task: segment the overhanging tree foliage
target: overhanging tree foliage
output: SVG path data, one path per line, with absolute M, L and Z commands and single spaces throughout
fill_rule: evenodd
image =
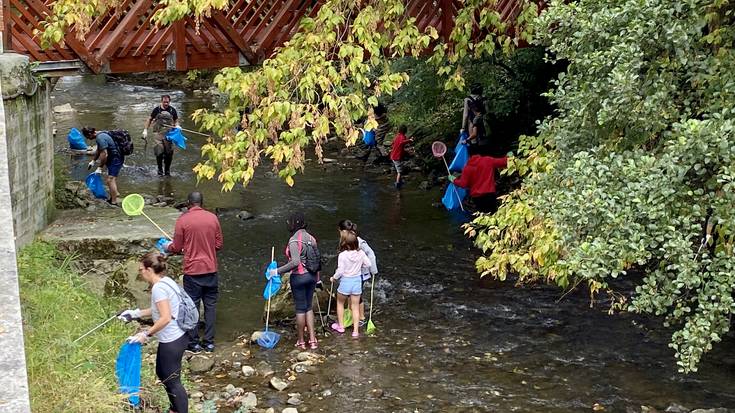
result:
M 549 281 L 567 289 L 585 283 L 593 294 L 607 290 L 615 297 L 611 308 L 664 316 L 676 329 L 672 341 L 681 371 L 694 371 L 703 354 L 728 330 L 733 306 L 733 186 L 735 147 L 733 136 L 733 18 L 728 0 L 584 0 L 565 2 L 554 0 L 534 23 L 538 43 L 547 47 L 552 57 L 570 64 L 549 96 L 558 112 L 541 124 L 537 135 L 521 138 L 520 158 L 512 160 L 506 173 L 522 175 L 524 186 L 509 195 L 495 216 L 479 216 L 466 230 L 485 253 L 477 262 L 478 271 L 503 279 L 512 272 L 520 282 Z M 303 166 L 304 148 L 314 143 L 319 156 L 321 143 L 331 134 L 352 145 L 358 137 L 352 122 L 367 115 L 382 95 L 392 93 L 408 80 L 405 72 L 391 72 L 388 59 L 433 50 L 431 61 L 447 79 L 447 87 L 463 87 L 462 67 L 465 60 L 486 56 L 499 48 L 506 52 L 532 32 L 527 25 L 538 14 L 534 5 L 526 1 L 512 38 L 493 7 L 495 0 L 466 0 L 448 44 L 443 43 L 432 28 L 421 34 L 411 19 L 404 18 L 405 4 L 397 0 L 326 1 L 315 18 L 302 20 L 300 32 L 275 56 L 254 72 L 225 68 L 215 82 L 230 99 L 224 111 L 197 111 L 195 120 L 221 137 L 203 148 L 204 161 L 196 167 L 199 178 L 218 178 L 226 190 L 249 182 L 263 155 L 270 157 L 288 184 Z M 88 6 L 80 0 L 59 0 L 44 36 L 50 41 L 61 39 L 57 31 L 74 22 L 83 31 Z M 167 6 L 154 17 L 162 25 L 188 14 L 203 16 L 226 3 L 206 0 L 166 1 Z M 644 274 L 631 301 L 613 291 L 611 279 L 627 276 L 634 267 Z M 115 6 L 116 0 L 92 3 L 96 9 Z M 239 122 L 244 130 L 233 132 Z
M 553 1 L 536 22 L 537 41 L 547 47 L 552 57 L 567 60 L 570 65 L 549 95 L 558 112 L 542 123 L 537 136 L 521 138 L 523 160 L 515 160 L 506 173 L 523 175 L 524 185 L 509 196 L 496 216 L 481 216 L 466 228 L 486 255 L 477 261 L 478 271 L 504 279 L 508 273 L 518 274 L 520 283 L 545 279 L 566 288 L 585 282 L 593 294 L 605 290 L 614 293 L 614 308 L 666 317 L 664 323 L 675 327 L 671 342 L 681 372 L 695 371 L 703 354 L 728 331 L 734 307 L 735 263 L 733 256 L 735 149 L 735 66 L 732 5 L 727 1 L 683 0 L 622 1 L 584 0 L 575 2 Z M 630 269 L 638 269 L 643 275 L 630 302 L 612 291 L 612 279 L 629 276 Z

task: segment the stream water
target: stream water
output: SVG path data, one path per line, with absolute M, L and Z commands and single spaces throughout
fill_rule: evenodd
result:
M 262 167 L 249 187 L 222 193 L 217 182 L 201 182 L 198 187 L 204 194 L 206 206 L 232 209 L 221 217 L 226 247 L 219 256 L 221 281 L 217 325 L 217 343 L 231 343 L 238 335 L 262 329 L 262 268 L 269 258 L 271 245 L 281 251 L 288 236 L 284 220 L 292 210 L 304 210 L 311 230 L 320 239 L 328 273 L 336 266 L 337 221 L 345 217 L 357 222 L 379 258 L 380 276 L 376 288 L 378 335 L 357 340 L 340 336 L 322 337 L 319 352 L 331 357 L 299 385 L 308 411 L 479 412 L 590 412 L 595 402 L 612 412 L 648 405 L 663 408 L 673 403 L 694 407 L 735 407 L 735 353 L 730 336 L 705 357 L 697 374 L 677 374 L 672 351 L 667 345 L 671 332 L 660 327 L 660 322 L 626 314 L 609 316 L 603 308 L 591 308 L 585 294 L 572 294 L 561 299 L 560 290 L 549 287 L 514 288 L 511 284 L 480 281 L 473 269 L 477 253 L 459 228 L 466 218 L 432 207 L 440 190 L 424 191 L 417 188 L 420 177 L 415 176 L 400 193 L 393 188 L 391 175 L 366 171 L 352 160 L 342 160 L 325 168 L 309 161 L 305 175 L 298 176 L 292 189 Z M 71 102 L 77 114 L 57 117 L 57 162 L 76 179 L 84 179 L 88 157 L 68 155 L 65 135 L 71 127 L 124 128 L 130 130 L 139 149 L 128 160 L 119 180 L 122 193 L 170 194 L 181 200 L 197 185 L 192 169 L 205 138 L 189 133 L 189 148 L 175 153 L 171 177 L 157 177 L 152 149 L 137 141 L 147 117 L 163 93 L 172 94 L 172 105 L 179 111 L 184 128 L 195 128 L 188 116 L 197 108 L 211 104 L 206 98 L 179 91 L 103 81 L 99 76 L 62 78 L 54 92 L 54 106 Z M 285 333 L 278 351 L 270 354 L 253 348 L 255 358 L 277 363 L 292 349 L 293 333 Z M 255 220 L 241 221 L 234 214 L 242 208 L 256 215 Z M 276 405 L 285 401 L 274 397 L 260 400 Z M 332 396 L 319 396 L 327 388 Z

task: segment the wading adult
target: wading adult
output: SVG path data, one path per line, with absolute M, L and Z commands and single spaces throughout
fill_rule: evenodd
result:
M 200 344 L 198 327 L 189 331 L 189 350 L 193 352 L 199 352 L 203 349 L 208 352 L 214 351 L 215 324 L 216 316 L 216 306 L 218 295 L 218 272 L 217 251 L 223 247 L 223 237 L 219 221 L 216 215 L 203 209 L 203 195 L 199 192 L 193 192 L 188 195 L 188 211 L 182 214 L 176 221 L 173 241 L 166 245 L 166 250 L 172 253 L 184 255 L 184 272 L 183 281 L 184 289 L 197 307 L 203 302 L 205 323 L 204 336 Z
M 97 148 L 93 160 L 88 163 L 88 170 L 96 166 L 95 173 L 102 173 L 102 168 L 107 168 L 107 177 L 106 181 L 109 187 L 110 197 L 107 202 L 117 206 L 117 199 L 119 195 L 116 179 L 124 164 L 124 156 L 110 134 L 104 131 L 98 131 L 94 128 L 90 127 L 86 127 L 82 129 L 83 136 L 87 139 L 96 141 Z
M 496 169 L 501 169 L 507 167 L 507 157 L 498 158 L 487 156 L 483 156 L 477 152 L 481 149 L 476 146 L 469 146 L 470 157 L 460 176 L 456 178 L 450 174 L 449 180 L 453 182 L 456 186 L 468 189 L 475 205 L 478 211 L 484 213 L 494 213 L 497 209 L 496 181 L 495 178 Z
M 288 242 L 285 252 L 288 262 L 282 266 L 278 267 L 271 276 L 291 272 L 290 279 L 290 285 L 295 305 L 297 337 L 296 347 L 303 349 L 307 348 L 304 339 L 304 327 L 308 330 L 309 339 L 308 343 L 311 349 L 318 349 L 318 342 L 315 333 L 314 313 L 312 307 L 313 298 L 318 278 L 318 274 L 308 270 L 306 266 L 307 248 L 317 248 L 317 240 L 306 231 L 307 225 L 304 214 L 300 212 L 295 212 L 287 220 L 287 227 L 291 235 Z
M 460 133 L 465 132 L 469 133 L 471 129 L 472 123 L 474 117 L 470 108 L 472 102 L 478 102 L 484 109 L 484 101 L 483 90 L 482 85 L 476 83 L 471 85 L 470 90 L 470 95 L 463 100 L 463 112 L 462 123 Z
M 491 143 L 485 127 L 484 118 L 484 104 L 478 101 L 470 101 L 469 105 L 472 116 L 469 132 L 468 143 L 470 148 L 475 147 L 475 153 L 479 155 L 490 155 Z
M 166 133 L 176 126 L 178 126 L 178 115 L 176 110 L 170 104 L 170 95 L 162 95 L 160 105 L 153 109 L 143 131 L 143 138 L 147 140 L 148 132 L 148 128 L 152 127 L 155 142 L 154 149 L 154 153 L 156 157 L 158 172 L 158 176 L 170 176 L 170 167 L 172 162 L 174 150 L 173 143 L 165 138 Z
M 169 412 L 188 413 L 188 397 L 185 389 L 181 381 L 182 358 L 189 341 L 188 335 L 179 326 L 171 314 L 178 314 L 179 306 L 183 305 L 179 297 L 180 292 L 178 284 L 166 275 L 167 266 L 165 257 L 156 251 L 145 255 L 139 264 L 138 271 L 143 280 L 151 284 L 151 307 L 146 309 L 125 310 L 119 317 L 127 322 L 133 319 L 146 318 L 151 317 L 154 322 L 153 326 L 138 333 L 128 341 L 144 344 L 153 336 L 157 338 L 159 343 L 156 355 L 156 374 L 166 390 L 170 403 Z

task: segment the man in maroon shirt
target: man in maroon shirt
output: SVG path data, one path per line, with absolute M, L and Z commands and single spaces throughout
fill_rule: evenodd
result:
M 455 179 L 451 174 L 449 179 L 457 186 L 463 188 L 468 189 L 476 207 L 479 212 L 488 213 L 494 213 L 497 209 L 496 185 L 495 180 L 495 170 L 507 167 L 507 157 L 498 158 L 487 156 L 483 156 L 478 153 L 481 149 L 477 146 L 470 146 L 469 150 L 471 155 L 460 176 Z
M 198 328 L 189 331 L 190 342 L 189 349 L 194 352 L 202 351 L 202 345 L 206 351 L 210 352 L 214 351 L 214 344 L 216 309 L 216 303 L 218 295 L 217 257 L 215 253 L 223 247 L 223 239 L 220 224 L 216 215 L 203 209 L 203 195 L 199 192 L 193 192 L 188 195 L 188 211 L 182 214 L 176 221 L 173 241 L 167 246 L 167 250 L 172 253 L 184 255 L 184 274 L 183 281 L 184 289 L 198 308 L 200 301 L 203 301 L 205 321 L 205 329 L 204 338 L 200 345 Z

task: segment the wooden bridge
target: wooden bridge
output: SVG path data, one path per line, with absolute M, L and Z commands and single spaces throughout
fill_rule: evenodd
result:
M 124 0 L 121 6 L 95 19 L 84 42 L 77 40 L 73 28 L 65 35 L 63 43 L 47 49 L 42 48 L 33 30 L 41 30 L 43 20 L 49 14 L 54 0 L 2 0 L 3 6 L 0 15 L 0 25 L 3 29 L 5 49 L 28 55 L 32 61 L 41 62 L 40 68 L 56 75 L 87 69 L 95 73 L 153 72 L 169 70 L 184 71 L 194 69 L 210 69 L 261 63 L 294 34 L 301 16 L 315 16 L 323 0 L 232 0 L 228 9 L 213 12 L 211 16 L 203 19 L 198 27 L 194 19 L 185 18 L 164 28 L 156 28 L 149 18 L 164 5 L 154 0 Z M 416 18 L 420 30 L 433 25 L 445 39 L 451 31 L 456 13 L 461 4 L 459 0 L 407 0 L 407 14 Z M 506 21 L 514 19 L 520 11 L 520 0 L 499 0 L 497 6 Z

